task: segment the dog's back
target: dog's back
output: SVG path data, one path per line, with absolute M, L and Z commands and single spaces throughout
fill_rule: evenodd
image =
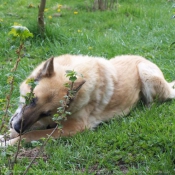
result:
M 72 103 L 70 107 L 72 113 L 72 117 L 80 117 L 80 110 L 85 112 L 81 112 L 81 116 L 87 116 L 87 128 L 92 128 L 101 122 L 108 120 L 115 115 L 124 115 L 128 114 L 132 107 L 136 104 L 140 97 L 141 87 L 141 83 L 139 75 L 137 66 L 141 61 L 145 61 L 145 59 L 141 57 L 131 56 L 121 57 L 117 57 L 109 61 L 103 58 L 83 56 L 64 55 L 59 57 L 55 58 L 55 69 L 60 75 L 60 69 L 64 75 L 66 70 L 74 70 L 79 73 L 81 73 L 86 81 L 81 90 L 78 94 L 76 98 L 76 102 Z

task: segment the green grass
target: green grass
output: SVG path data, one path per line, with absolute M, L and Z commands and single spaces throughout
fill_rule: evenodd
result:
M 0 119 L 3 114 L 3 108 L 5 97 L 9 90 L 7 79 L 10 75 L 16 58 L 15 51 L 19 43 L 12 41 L 8 33 L 12 25 L 16 22 L 28 27 L 30 31 L 34 34 L 34 38 L 30 39 L 26 44 L 25 51 L 18 70 L 16 74 L 15 87 L 11 102 L 9 118 L 15 110 L 18 104 L 19 91 L 18 90 L 19 84 L 34 68 L 37 64 L 53 55 L 55 56 L 67 53 L 74 54 L 83 54 L 95 56 L 102 56 L 108 59 L 116 55 L 127 54 L 135 54 L 143 56 L 154 62 L 160 67 L 168 81 L 175 79 L 175 46 L 169 47 L 175 40 L 175 21 L 172 17 L 175 11 L 173 7 L 173 1 L 159 0 L 119 0 L 117 9 L 109 11 L 91 11 L 89 7 L 87 8 L 85 2 L 80 0 L 72 1 L 47 1 L 47 12 L 45 12 L 46 30 L 46 35 L 45 40 L 38 35 L 37 24 L 38 2 L 31 0 L 30 2 L 22 0 L 8 0 L 4 1 L 0 0 L 0 76 Z M 112 120 L 99 126 L 95 131 L 86 131 L 69 138 L 63 138 L 50 142 L 44 151 L 49 157 L 47 161 L 40 159 L 30 169 L 29 174 L 63 174 L 67 175 L 76 174 L 103 174 L 105 175 L 110 174 L 174 174 L 175 164 L 175 100 L 162 104 L 155 103 L 150 109 L 145 108 L 141 103 L 126 117 Z M 24 171 L 30 160 L 27 157 L 19 160 L 14 169 L 14 175 Z M 4 172 L 7 166 L 7 158 L 3 156 L 3 151 L 0 149 L 0 175 Z M 57 12 L 57 4 L 62 4 L 65 8 L 61 8 L 61 17 L 53 17 Z M 93 0 L 88 0 L 88 5 L 92 4 Z M 33 4 L 33 8 L 28 8 L 29 4 Z M 73 14 L 76 10 L 78 14 Z M 53 19 L 48 19 L 50 15 Z

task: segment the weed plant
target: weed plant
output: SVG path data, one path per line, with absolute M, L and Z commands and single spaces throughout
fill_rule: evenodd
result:
M 160 67 L 168 81 L 175 79 L 175 45 L 170 46 L 175 40 L 175 20 L 173 16 L 175 12 L 174 4 L 174 0 L 118 0 L 117 8 L 105 11 L 93 11 L 90 9 L 93 0 L 81 1 L 82 0 L 71 1 L 57 0 L 47 1 L 45 12 L 46 35 L 43 39 L 38 35 L 37 26 L 38 2 L 33 0 L 29 1 L 19 0 L 0 0 L 0 108 L 0 119 L 3 114 L 3 108 L 6 101 L 6 95 L 9 90 L 9 85 L 6 80 L 11 73 L 15 60 L 15 56 L 14 52 L 17 48 L 16 43 L 10 39 L 8 33 L 14 22 L 19 23 L 28 28 L 35 35 L 27 43 L 15 77 L 14 91 L 12 96 L 10 110 L 8 111 L 9 119 L 15 110 L 18 104 L 19 90 L 18 88 L 20 83 L 34 68 L 37 64 L 53 55 L 70 54 L 83 54 L 95 56 L 102 56 L 108 59 L 116 55 L 127 54 L 134 54 L 143 56 L 157 64 Z M 38 158 L 29 171 L 29 174 L 47 175 L 52 174 L 78 175 L 91 174 L 156 174 L 174 174 L 175 164 L 175 102 L 173 100 L 163 104 L 155 103 L 148 109 L 141 103 L 126 117 L 115 119 L 101 125 L 93 131 L 86 131 L 69 138 L 61 138 L 55 141 L 50 141 L 45 149 L 45 151 L 48 156 L 47 160 L 42 158 Z M 19 174 L 24 171 L 30 160 L 27 156 L 23 156 L 14 167 L 14 174 Z M 6 174 L 5 170 L 7 165 L 7 155 L 0 151 L 0 174 Z

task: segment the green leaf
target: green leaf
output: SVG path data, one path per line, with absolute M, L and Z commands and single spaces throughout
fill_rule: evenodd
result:
M 14 39 L 15 38 L 19 37 L 21 40 L 25 40 L 30 37 L 33 37 L 33 34 L 28 30 L 29 29 L 23 26 L 17 25 L 15 25 L 10 28 L 12 28 L 10 32 L 7 34 L 12 35 L 13 35 Z
M 77 79 L 77 77 L 75 76 L 73 76 L 68 79 L 72 82 L 75 82 Z
M 26 84 L 30 85 L 32 88 L 33 90 L 38 84 L 37 80 L 36 82 L 34 78 L 29 78 L 26 80 Z
M 65 83 L 64 85 L 66 88 L 70 88 L 70 84 L 69 83 Z

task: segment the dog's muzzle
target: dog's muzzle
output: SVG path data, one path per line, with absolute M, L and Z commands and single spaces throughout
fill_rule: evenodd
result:
M 22 133 L 23 131 L 21 123 L 21 121 L 20 121 L 16 123 L 15 123 L 13 127 L 16 132 L 18 133 Z
M 19 113 L 15 113 L 10 120 L 9 124 L 10 128 L 14 129 L 16 132 L 20 133 L 20 130 L 22 133 L 21 128 L 21 119 L 17 118 L 19 117 Z

